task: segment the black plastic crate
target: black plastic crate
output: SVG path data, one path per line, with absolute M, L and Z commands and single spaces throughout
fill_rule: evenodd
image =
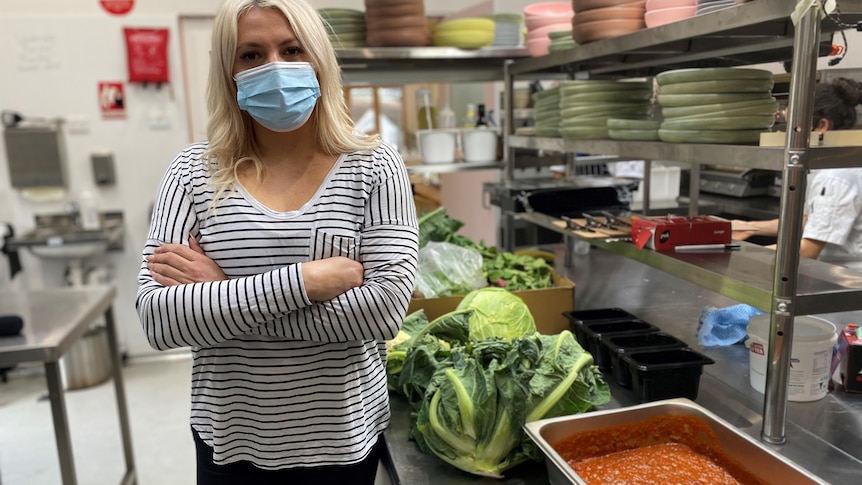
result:
M 588 345 L 587 336 L 580 330 L 584 324 L 614 321 L 623 321 L 638 320 L 636 316 L 621 308 L 614 307 L 612 308 L 606 308 L 579 310 L 562 313 L 570 320 L 572 330 L 581 346 L 586 350 Z
M 613 335 L 603 338 L 602 342 L 607 348 L 610 355 L 611 369 L 616 382 L 623 387 L 630 388 L 632 384 L 631 373 L 627 364 L 620 359 L 622 354 L 641 351 L 649 351 L 684 348 L 688 347 L 686 343 L 670 334 L 663 332 L 656 332 L 642 335 Z
M 627 363 L 632 376 L 632 391 L 638 402 L 642 403 L 673 398 L 682 397 L 695 400 L 698 393 L 700 379 L 704 365 L 714 364 L 712 359 L 690 348 L 625 353 L 620 358 Z
M 596 364 L 602 372 L 609 372 L 611 369 L 611 358 L 609 350 L 601 340 L 610 336 L 627 335 L 640 335 L 650 333 L 658 332 L 660 329 L 654 325 L 638 319 L 628 320 L 586 323 L 579 326 L 579 330 L 585 337 L 587 344 L 586 348 L 592 355 Z

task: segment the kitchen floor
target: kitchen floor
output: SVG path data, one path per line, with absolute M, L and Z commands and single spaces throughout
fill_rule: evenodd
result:
M 139 485 L 191 485 L 195 483 L 195 460 L 194 447 L 188 422 L 190 402 L 189 394 L 191 361 L 187 354 L 174 357 L 135 361 L 124 367 L 124 380 L 131 424 L 131 431 Z M 61 481 L 50 408 L 44 376 L 39 366 L 23 366 L 9 374 L 9 382 L 0 384 L 0 485 L 60 485 Z M 109 381 L 90 388 L 68 391 L 66 398 L 78 483 L 84 485 L 116 485 L 122 476 L 124 466 L 113 383 Z M 385 484 L 389 480 L 379 473 L 378 484 Z

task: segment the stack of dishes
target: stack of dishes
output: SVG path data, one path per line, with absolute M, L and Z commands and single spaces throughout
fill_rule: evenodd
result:
M 685 69 L 663 72 L 655 77 L 659 86 L 658 103 L 662 108 L 663 121 L 659 133 L 660 139 L 665 142 L 684 143 L 750 144 L 759 142 L 761 132 L 768 131 L 774 124 L 777 103 L 770 93 L 773 85 L 772 73 L 766 70 L 747 68 L 704 68 L 700 69 Z
M 537 92 L 533 94 L 533 110 L 535 133 L 537 136 L 550 137 L 556 137 L 560 136 L 560 124 L 561 120 L 560 109 L 560 87 L 555 87 L 547 90 Z
M 694 16 L 697 8 L 697 0 L 646 0 L 646 10 L 644 18 L 647 27 L 650 28 L 656 27 L 688 18 Z
M 584 80 L 582 81 L 565 81 L 560 84 L 560 132 L 562 137 L 570 139 L 604 139 L 609 137 L 608 119 L 647 119 L 652 111 L 652 83 L 640 81 L 633 82 L 606 80 Z
M 629 119 L 611 118 L 607 120 L 608 137 L 617 140 L 650 141 L 656 141 L 660 139 L 658 133 L 661 122 L 659 121 L 643 119 Z
M 423 0 L 364 0 L 366 12 L 367 35 L 366 39 L 367 45 L 372 47 L 425 46 L 430 42 Z
M 573 7 L 575 12 L 572 23 L 572 35 L 575 41 L 580 44 L 616 37 L 640 30 L 645 28 L 645 0 L 572 0 Z
M 489 16 L 495 23 L 494 38 L 492 46 L 517 46 L 521 44 L 521 29 L 522 17 L 517 14 L 500 13 Z
M 472 17 L 474 18 L 463 18 L 446 21 L 436 25 L 432 32 L 432 45 L 437 46 L 444 46 L 471 49 L 492 45 L 495 37 L 495 24 L 494 20 L 487 18 Z
M 367 33 L 365 13 L 358 10 L 339 8 L 321 8 L 316 11 L 324 21 L 330 41 L 334 48 L 341 48 L 364 47 Z
M 570 30 L 574 13 L 571 2 L 541 2 L 526 6 L 523 11 L 525 24 L 527 28 L 526 46 L 531 55 L 536 57 L 548 54 L 551 41 L 548 35 L 551 32 Z
M 738 4 L 733 0 L 697 0 L 696 16 L 736 6 Z
M 571 34 L 571 29 L 566 30 L 550 32 L 549 31 L 548 36 L 550 39 L 550 44 L 548 48 L 550 52 L 571 49 L 577 45 Z

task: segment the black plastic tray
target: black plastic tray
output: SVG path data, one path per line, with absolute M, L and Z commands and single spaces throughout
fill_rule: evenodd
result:
M 580 345 L 587 350 L 588 342 L 587 337 L 583 332 L 579 332 L 579 329 L 583 324 L 616 321 L 622 321 L 637 320 L 638 317 L 623 309 L 616 307 L 608 308 L 589 309 L 565 312 L 562 314 L 570 320 L 571 327 L 576 336 Z
M 628 364 L 621 361 L 621 354 L 642 351 L 648 351 L 683 348 L 688 348 L 686 343 L 670 334 L 663 332 L 656 332 L 642 335 L 611 335 L 602 339 L 602 344 L 607 347 L 610 357 L 612 373 L 617 383 L 623 387 L 630 388 L 632 384 L 631 374 Z
M 580 332 L 586 342 L 586 350 L 591 353 L 597 366 L 604 372 L 610 372 L 612 364 L 610 352 L 602 340 L 610 336 L 633 335 L 641 335 L 661 331 L 654 325 L 639 319 L 626 320 L 586 323 L 574 326 L 576 335 Z
M 666 399 L 682 397 L 695 400 L 699 389 L 699 382 L 704 365 L 714 364 L 712 359 L 690 348 L 683 349 L 672 349 L 626 353 L 621 355 L 621 359 L 628 364 L 632 379 L 632 391 L 638 402 L 642 403 Z

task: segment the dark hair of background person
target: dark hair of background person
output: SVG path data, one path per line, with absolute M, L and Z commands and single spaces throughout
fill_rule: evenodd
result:
M 827 119 L 830 123 L 830 129 L 836 130 L 854 128 L 857 118 L 856 106 L 862 102 L 862 83 L 848 78 L 840 77 L 828 83 L 818 83 L 815 87 L 813 118 L 815 123 L 822 119 Z

